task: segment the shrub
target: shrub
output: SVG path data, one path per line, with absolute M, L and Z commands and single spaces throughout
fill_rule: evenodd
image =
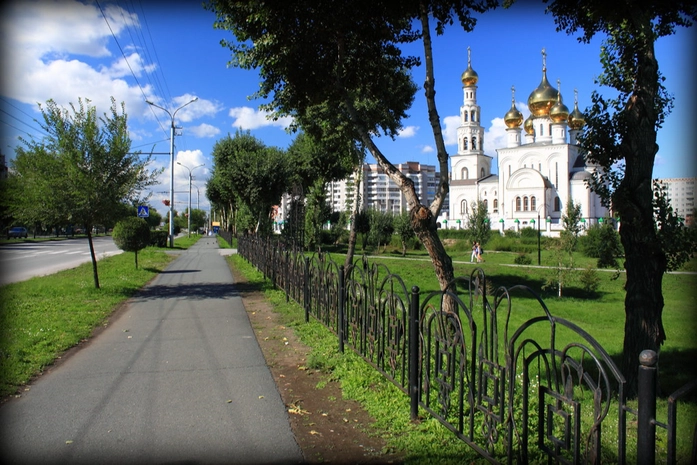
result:
M 606 223 L 602 225 L 594 225 L 587 230 L 585 235 L 579 238 L 579 242 L 582 252 L 589 257 L 598 259 L 597 264 L 597 268 L 618 268 L 618 263 L 616 257 L 621 256 L 623 253 L 621 242 L 618 234 L 610 223 Z
M 595 295 L 600 285 L 600 278 L 598 272 L 589 264 L 581 273 L 579 279 L 581 283 L 584 290 L 585 291 L 590 294 Z
M 167 247 L 168 233 L 169 232 L 161 230 L 157 230 L 155 231 L 150 231 L 150 238 L 149 245 L 157 247 Z
M 129 217 L 118 222 L 113 229 L 112 235 L 114 242 L 118 248 L 127 252 L 131 251 L 135 252 L 135 266 L 138 267 L 137 252 L 150 244 L 150 230 L 149 226 L 143 218 Z
M 524 265 L 528 265 L 532 264 L 532 259 L 526 254 L 520 254 L 515 257 L 514 262 L 515 264 Z
M 538 232 L 538 230 L 534 228 L 530 227 L 525 227 L 520 230 L 520 236 L 521 238 L 532 239 L 530 238 L 537 240 Z

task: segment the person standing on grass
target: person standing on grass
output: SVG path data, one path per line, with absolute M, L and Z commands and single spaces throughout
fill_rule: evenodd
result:
M 483 262 L 483 260 L 481 256 L 482 253 L 482 249 L 480 244 L 478 243 L 476 243 L 476 253 L 477 263 L 479 263 Z
M 478 256 L 477 249 L 478 251 L 478 243 L 475 241 L 474 240 L 472 247 L 472 251 L 470 263 L 471 261 L 471 263 L 475 261 L 475 260 Z

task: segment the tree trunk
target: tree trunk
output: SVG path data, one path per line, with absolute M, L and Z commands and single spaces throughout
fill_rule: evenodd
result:
M 619 147 L 626 163 L 625 175 L 612 197 L 613 208 L 619 213 L 621 221 L 620 236 L 625 252 L 626 285 L 625 310 L 626 315 L 622 365 L 624 374 L 628 382 L 628 393 L 632 396 L 636 391 L 636 380 L 639 363 L 639 354 L 645 349 L 659 350 L 666 337 L 662 323 L 662 312 L 664 304 L 662 293 L 662 278 L 666 268 L 666 258 L 658 241 L 654 223 L 652 180 L 654 159 L 657 152 L 656 136 L 658 85 L 658 64 L 655 58 L 653 42 L 649 37 L 636 53 L 637 61 L 636 85 L 625 110 L 627 133 Z
M 351 99 L 347 97 L 345 101 L 349 112 L 354 123 L 360 129 L 359 134 L 364 145 L 375 159 L 388 177 L 397 185 L 404 196 L 410 212 L 411 224 L 417 236 L 429 253 L 441 290 L 451 289 L 454 276 L 454 272 L 451 258 L 448 255 L 437 233 L 436 219 L 441 209 L 449 190 L 448 165 L 449 158 L 445 146 L 440 121 L 435 102 L 435 84 L 432 47 L 427 6 L 422 4 L 421 18 L 425 59 L 426 76 L 424 85 L 429 117 L 437 149 L 440 171 L 442 175 L 433 201 L 429 207 L 425 206 L 421 203 L 415 190 L 413 181 L 400 172 L 382 153 L 374 143 L 369 132 L 362 125 L 357 115 Z M 450 298 L 444 304 L 445 309 L 452 309 L 452 302 Z
M 86 226 L 88 241 L 92 263 L 94 281 L 96 290 L 100 288 L 97 265 L 97 261 L 94 249 L 91 230 L 91 226 L 88 227 Z

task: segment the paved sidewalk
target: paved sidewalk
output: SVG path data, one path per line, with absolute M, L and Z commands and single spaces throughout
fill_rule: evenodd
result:
M 207 463 L 260 464 L 301 463 L 302 455 L 291 431 L 286 410 L 257 342 L 231 274 L 214 237 L 204 237 L 179 257 L 136 297 L 131 300 L 125 312 L 100 335 L 54 370 L 43 376 L 24 394 L 0 407 L 1 463 L 54 464 L 149 464 L 166 463 L 199 464 Z

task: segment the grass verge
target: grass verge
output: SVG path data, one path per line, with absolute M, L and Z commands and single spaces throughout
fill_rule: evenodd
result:
M 98 260 L 100 289 L 95 289 L 91 262 L 47 276 L 33 278 L 26 281 L 0 286 L 0 399 L 11 395 L 50 365 L 64 352 L 89 337 L 97 327 L 104 325 L 107 319 L 118 307 L 159 273 L 176 257 L 166 251 L 171 249 L 149 247 L 138 253 L 139 268 L 135 269 L 133 253 L 124 253 Z M 197 241 L 201 236 L 176 238 L 175 250 L 186 249 Z

